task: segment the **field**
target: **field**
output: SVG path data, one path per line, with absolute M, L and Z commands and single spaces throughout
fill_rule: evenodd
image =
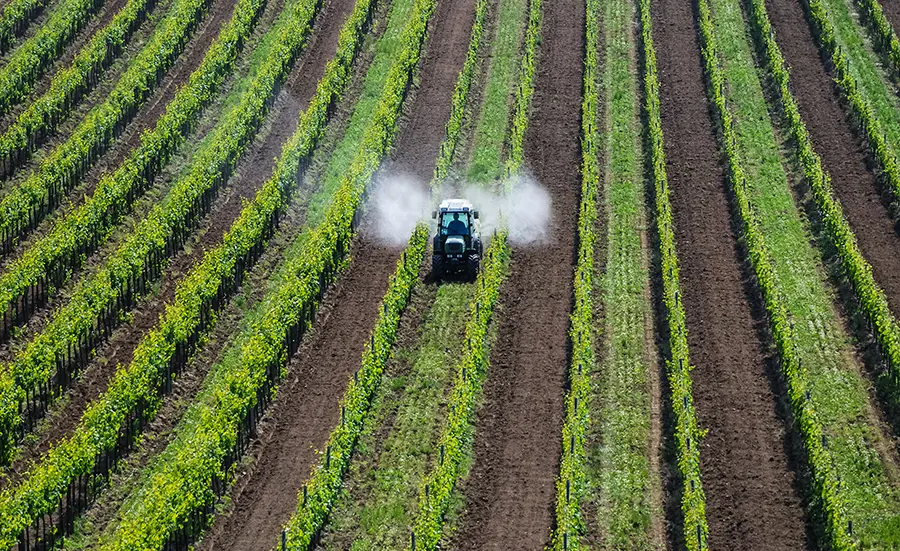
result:
M 552 550 L 900 550 L 900 38 L 900 2 L 879 0 L 0 0 L 0 549 L 18 550 Z M 429 215 L 443 199 L 468 198 L 480 213 L 483 249 L 469 277 L 440 276 L 433 267 L 436 225 Z

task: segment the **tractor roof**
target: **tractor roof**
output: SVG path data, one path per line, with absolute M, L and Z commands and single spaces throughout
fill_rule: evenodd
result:
M 472 204 L 468 201 L 461 199 L 449 199 L 443 201 L 438 208 L 442 212 L 466 212 L 472 210 L 474 210 Z

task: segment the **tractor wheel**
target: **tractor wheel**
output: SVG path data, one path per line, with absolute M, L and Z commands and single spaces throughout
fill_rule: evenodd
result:
M 443 257 L 440 255 L 433 255 L 432 260 L 432 275 L 435 281 L 440 281 L 443 275 Z
M 470 278 L 474 281 L 477 277 L 479 272 L 480 266 L 480 256 L 477 254 L 470 254 L 467 259 L 467 273 Z

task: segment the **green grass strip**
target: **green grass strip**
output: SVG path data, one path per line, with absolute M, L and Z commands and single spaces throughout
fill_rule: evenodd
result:
M 164 381 L 173 370 L 185 365 L 202 337 L 215 323 L 215 312 L 225 304 L 231 288 L 240 284 L 241 274 L 250 267 L 277 223 L 281 212 L 289 200 L 304 165 L 324 132 L 330 106 L 336 102 L 349 82 L 351 65 L 361 43 L 375 0 L 361 0 L 341 31 L 336 56 L 328 65 L 309 107 L 301 114 L 297 131 L 285 145 L 273 175 L 242 212 L 218 246 L 205 254 L 202 261 L 177 285 L 174 303 L 168 304 L 161 322 L 143 337 L 134 354 L 134 359 L 127 368 L 118 367 L 107 392 L 89 405 L 73 435 L 52 448 L 39 464 L 30 469 L 20 484 L 0 494 L 0 545 L 13 542 L 22 529 L 42 515 L 52 513 L 78 477 L 92 476 L 97 458 L 113 449 L 127 430 L 134 438 L 155 413 Z
M 441 427 L 442 402 L 453 372 L 446 368 L 457 360 L 467 317 L 467 306 L 473 298 L 474 285 L 442 282 L 424 320 L 421 336 L 413 346 L 396 351 L 394 357 L 409 358 L 411 365 L 408 373 L 396 376 L 381 385 L 391 389 L 379 393 L 371 418 L 377 423 L 366 427 L 367 437 L 362 442 L 375 440 L 380 420 L 393 413 L 389 434 L 380 443 L 369 442 L 381 450 L 377 455 L 365 450 L 361 442 L 358 458 L 360 465 L 353 473 L 359 490 L 343 494 L 332 515 L 331 523 L 335 531 L 353 538 L 350 549 L 402 549 L 408 540 L 416 509 L 417 490 L 427 471 L 428 463 Z M 325 549 L 338 548 L 326 540 Z M 396 400 L 384 401 L 396 395 Z
M 654 507 L 650 491 L 660 482 L 651 480 L 650 457 L 650 386 L 646 330 L 652 319 L 649 310 L 649 266 L 642 247 L 641 234 L 645 227 L 644 195 L 634 34 L 635 6 L 631 0 L 609 0 L 604 3 L 605 13 L 603 17 L 605 55 L 606 172 L 604 198 L 607 214 L 606 271 L 599 287 L 605 320 L 603 351 L 592 378 L 596 393 L 590 406 L 599 440 L 599 449 L 589 449 L 594 467 L 593 488 L 596 493 L 598 527 L 606 549 L 647 550 L 655 547 L 650 528 Z M 582 226 L 582 232 L 593 231 L 593 226 Z M 585 271 L 592 269 L 592 262 L 584 266 Z M 585 211 L 597 206 L 584 204 Z M 581 314 L 590 315 L 591 309 Z
M 105 0 L 62 0 L 54 9 L 47 20 L 34 35 L 16 48 L 0 71 L 0 114 L 5 114 L 11 106 L 16 104 L 32 90 L 35 83 L 74 37 L 77 32 L 91 19 L 103 4 Z
M 674 420 L 673 425 L 675 452 L 681 497 L 681 509 L 685 547 L 690 551 L 699 551 L 708 537 L 705 497 L 702 484 L 700 468 L 699 443 L 704 433 L 699 427 L 693 403 L 688 344 L 683 303 L 680 299 L 679 266 L 667 176 L 660 108 L 658 68 L 652 32 L 651 0 L 640 0 L 640 26 L 644 74 L 644 112 L 647 123 L 646 142 L 654 186 L 656 225 L 660 251 L 660 267 L 663 284 L 663 301 L 668 331 L 667 340 L 670 357 L 665 361 Z
M 287 260 L 282 281 L 247 318 L 253 321 L 237 339 L 222 361 L 213 367 L 200 393 L 176 429 L 175 438 L 151 466 L 143 484 L 122 504 L 119 519 L 100 548 L 105 550 L 160 549 L 178 526 L 187 523 L 194 535 L 204 527 L 209 519 L 196 520 L 215 500 L 214 488 L 231 477 L 229 466 L 243 453 L 243 437 L 274 391 L 273 384 L 292 349 L 311 322 L 313 310 L 327 282 L 334 277 L 348 249 L 361 196 L 392 141 L 403 100 L 418 62 L 427 23 L 435 9 L 433 0 L 417 2 L 395 51 L 379 49 L 379 54 L 394 60 L 379 102 L 357 154 L 321 224 L 311 232 L 299 254 Z M 289 532 L 291 549 L 305 548 L 329 510 L 341 478 L 331 468 L 346 464 L 350 451 L 345 444 L 328 454 L 309 495 Z M 355 439 L 349 432 L 339 431 L 345 436 Z M 387 346 L 377 340 L 375 346 Z
M 900 533 L 900 496 L 888 478 L 884 461 L 889 460 L 878 453 L 883 436 L 870 415 L 866 384 L 852 362 L 852 349 L 837 317 L 818 258 L 793 199 L 746 34 L 740 3 L 732 0 L 713 0 L 714 28 L 706 1 L 701 0 L 701 26 L 713 92 L 725 130 L 724 140 L 736 202 L 745 226 L 744 235 L 769 314 L 770 323 L 781 357 L 795 418 L 804 438 L 812 474 L 813 493 L 819 501 L 826 539 L 837 549 L 854 548 L 858 540 L 865 547 L 888 547 Z M 727 60 L 720 67 L 717 59 Z
M 489 68 L 483 90 L 482 103 L 477 124 L 474 130 L 472 156 L 468 168 L 468 179 L 477 182 L 486 182 L 498 179 L 504 175 L 503 170 L 504 147 L 509 125 L 511 92 L 516 73 L 527 15 L 528 0 L 499 0 L 496 27 L 490 46 Z
M 53 78 L 47 91 L 28 105 L 11 126 L 5 130 L 0 138 L 0 159 L 3 159 L 2 174 L 7 174 L 11 163 L 20 164 L 69 116 L 81 98 L 88 94 L 101 80 L 105 71 L 123 52 L 132 35 L 145 20 L 148 14 L 155 6 L 156 0 L 129 0 L 127 4 L 116 14 L 107 26 L 97 32 L 75 57 L 70 66 L 59 70 Z M 19 101 L 33 91 L 34 80 L 10 90 L 0 87 L 0 98 L 9 93 L 10 101 Z
M 434 462 L 431 469 L 422 480 L 418 500 L 418 508 L 409 549 L 432 550 L 438 547 L 443 531 L 444 517 L 449 507 L 456 482 L 461 473 L 461 469 L 470 453 L 471 442 L 470 433 L 474 422 L 477 403 L 488 366 L 487 342 L 488 338 L 488 329 L 499 294 L 500 285 L 505 279 L 509 254 L 506 236 L 503 232 L 498 232 L 491 242 L 482 261 L 482 267 L 475 284 L 475 297 L 469 304 L 462 358 L 454 368 L 453 385 L 448 397 L 448 417 L 437 443 L 436 449 L 432 449 L 430 454 Z

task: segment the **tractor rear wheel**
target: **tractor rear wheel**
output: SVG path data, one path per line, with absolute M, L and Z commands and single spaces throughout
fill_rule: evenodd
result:
M 477 254 L 470 254 L 467 259 L 467 274 L 472 280 L 476 280 L 480 267 L 480 256 Z
M 443 275 L 443 257 L 440 255 L 433 255 L 432 260 L 432 275 L 435 281 L 440 281 Z

